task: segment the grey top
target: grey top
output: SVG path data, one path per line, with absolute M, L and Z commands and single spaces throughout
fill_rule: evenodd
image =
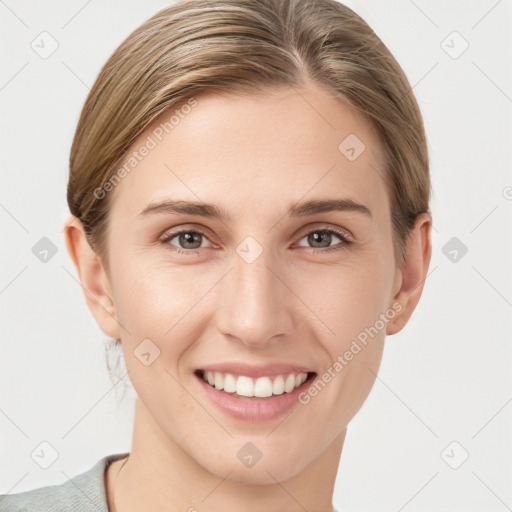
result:
M 125 458 L 129 453 L 111 454 L 100 459 L 95 465 L 85 472 L 61 484 L 43 487 L 15 494 L 0 495 L 0 512 L 109 512 L 107 501 L 104 478 L 106 469 L 110 463 L 121 458 Z
M 104 477 L 106 469 L 111 462 L 128 456 L 130 452 L 118 454 L 113 454 L 102 458 L 89 470 L 61 484 L 43 487 L 15 494 L 0 495 L 0 512 L 109 512 L 107 502 Z M 334 506 L 333 512 L 340 512 L 338 507 Z

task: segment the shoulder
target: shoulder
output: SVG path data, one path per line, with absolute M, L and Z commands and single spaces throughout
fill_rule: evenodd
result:
M 106 456 L 99 460 L 87 471 L 60 484 L 43 487 L 15 494 L 8 494 L 0 495 L 0 512 L 87 512 L 108 512 L 104 478 L 106 467 L 117 458 L 124 457 L 129 454 L 115 454 Z

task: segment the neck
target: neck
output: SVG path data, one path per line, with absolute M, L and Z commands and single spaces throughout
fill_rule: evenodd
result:
M 283 512 L 301 512 L 305 511 L 332 512 L 332 497 L 342 449 L 346 433 L 346 428 L 331 442 L 315 460 L 291 477 L 278 481 L 267 471 L 272 483 L 249 483 L 238 478 L 234 470 L 221 475 L 211 473 L 195 460 L 158 427 L 138 397 L 136 403 L 133 439 L 129 458 L 117 467 L 117 477 L 108 491 L 109 509 L 115 512 L 132 512 L 146 509 L 156 512 L 166 512 L 183 511 L 196 512 L 207 508 L 209 512 L 224 512 L 228 510 L 243 510 L 247 512 L 266 510 L 279 510 Z

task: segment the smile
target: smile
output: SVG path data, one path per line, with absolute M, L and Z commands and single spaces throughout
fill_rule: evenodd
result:
M 280 417 L 298 404 L 298 395 L 308 387 L 318 373 L 303 370 L 307 368 L 292 368 L 288 365 L 276 365 L 256 368 L 241 364 L 227 364 L 208 369 L 199 369 L 194 372 L 196 382 L 199 384 L 199 392 L 215 407 L 223 413 L 239 420 L 255 422 L 266 421 Z
M 230 373 L 207 371 L 199 370 L 199 374 L 205 382 L 219 390 L 232 394 L 236 396 L 264 398 L 285 393 L 290 393 L 295 389 L 302 385 L 308 378 L 308 373 L 292 373 L 273 376 L 261 376 L 257 378 L 252 378 L 245 375 L 235 375 Z

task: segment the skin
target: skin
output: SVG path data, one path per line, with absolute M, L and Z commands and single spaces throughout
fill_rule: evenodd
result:
M 121 339 L 129 376 L 137 393 L 132 448 L 127 462 L 118 476 L 123 459 L 110 465 L 106 475 L 109 508 L 118 512 L 196 510 L 295 511 L 331 511 L 333 490 L 347 426 L 369 394 L 380 364 L 385 336 L 399 332 L 410 318 L 420 298 L 431 258 L 430 215 L 419 216 L 409 239 L 405 263 L 399 268 L 393 254 L 390 202 L 382 177 L 383 152 L 376 132 L 357 111 L 310 83 L 300 89 L 276 89 L 263 96 L 232 96 L 206 93 L 195 97 L 199 104 L 114 188 L 108 244 L 109 271 L 87 242 L 81 223 L 73 216 L 67 221 L 65 234 L 68 250 L 78 272 L 90 310 L 105 335 Z M 403 307 L 308 405 L 297 404 L 289 415 L 263 422 L 245 422 L 225 415 L 201 394 L 194 370 L 208 364 L 237 360 L 258 364 L 274 361 L 304 364 L 320 375 L 347 351 L 355 337 L 396 303 Z M 166 198 L 202 201 L 224 208 L 232 218 L 226 222 L 192 215 L 161 214 L 138 217 L 150 202 Z M 301 200 L 350 198 L 370 208 L 372 217 L 353 211 L 329 212 L 295 218 L 287 215 L 288 206 Z M 203 229 L 206 233 L 195 246 L 180 244 L 179 236 L 165 243 L 158 238 L 180 227 Z M 151 339 L 161 350 L 160 356 L 147 367 L 132 353 L 145 337 Z M 350 162 L 337 147 L 351 132 L 364 142 L 366 148 L 356 160 Z M 353 243 L 347 246 L 336 236 L 316 243 L 308 234 L 316 229 L 338 227 L 351 233 Z M 235 250 L 248 235 L 261 245 L 263 253 L 249 265 Z M 262 452 L 262 458 L 251 469 L 242 465 L 235 454 L 249 441 Z M 132 146 L 137 149 L 162 119 L 157 119 Z M 194 255 L 174 253 L 170 247 L 199 247 Z M 335 245 L 342 250 L 324 252 Z

